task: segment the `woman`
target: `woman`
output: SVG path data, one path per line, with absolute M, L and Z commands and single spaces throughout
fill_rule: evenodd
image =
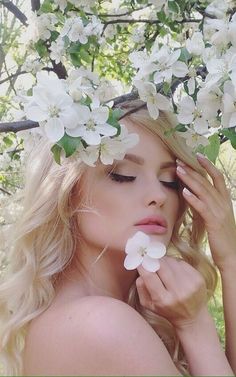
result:
M 55 163 L 46 145 L 40 145 L 31 158 L 27 178 L 24 209 L 18 228 L 17 240 L 11 258 L 12 273 L 0 287 L 3 354 L 8 374 L 43 375 L 180 375 L 187 372 L 193 375 L 233 375 L 234 341 L 236 331 L 233 316 L 236 311 L 231 300 L 235 292 L 233 281 L 236 233 L 231 202 L 223 178 L 215 167 L 206 158 L 197 160 L 187 148 L 182 139 L 174 134 L 166 138 L 163 133 L 173 128 L 173 121 L 163 112 L 156 122 L 151 119 L 143 108 L 131 114 L 131 110 L 137 108 L 136 102 L 121 106 L 127 114 L 122 121 L 130 132 L 138 133 L 141 142 L 130 150 L 123 160 L 110 165 L 99 164 L 95 167 L 89 167 L 74 158 L 66 161 L 61 167 Z M 141 267 L 136 270 L 127 271 L 124 267 L 126 241 L 140 230 L 168 246 L 168 255 L 162 259 L 158 273 L 147 272 Z M 215 289 L 217 277 L 215 269 L 200 250 L 206 228 L 213 257 L 222 275 L 229 361 L 221 348 L 213 321 L 206 308 L 207 297 L 211 297 Z M 162 229 L 148 226 L 150 222 L 162 222 Z M 213 183 L 208 180 L 206 172 L 211 176 Z M 185 185 L 190 191 L 182 190 Z M 176 157 L 179 161 L 176 170 Z

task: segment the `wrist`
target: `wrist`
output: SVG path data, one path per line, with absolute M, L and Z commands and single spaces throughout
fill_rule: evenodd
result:
M 183 337 L 186 333 L 189 336 L 190 333 L 194 333 L 199 331 L 203 331 L 205 329 L 211 324 L 213 323 L 213 319 L 210 315 L 206 306 L 204 306 L 198 313 L 194 318 L 177 323 L 175 327 L 176 329 L 177 334 L 179 338 Z
M 232 274 L 235 276 L 236 270 L 236 252 L 234 256 L 232 256 L 232 255 L 223 262 L 217 266 L 222 277 L 226 276 L 226 277 Z

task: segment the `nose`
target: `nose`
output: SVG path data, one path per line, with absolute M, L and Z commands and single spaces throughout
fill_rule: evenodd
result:
M 166 201 L 167 197 L 167 194 L 162 185 L 157 178 L 156 178 L 151 181 L 148 181 L 144 190 L 145 192 L 145 198 L 144 198 L 146 207 L 147 206 L 159 206 L 159 207 L 163 206 Z

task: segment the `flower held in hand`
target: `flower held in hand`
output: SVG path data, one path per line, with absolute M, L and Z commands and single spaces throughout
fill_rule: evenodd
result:
M 164 244 L 160 242 L 156 241 L 151 241 L 148 235 L 140 231 L 138 231 L 134 236 L 129 239 L 126 244 L 125 251 L 127 255 L 124 262 L 124 266 L 127 270 L 131 270 L 136 269 L 141 264 L 147 271 L 152 272 L 156 272 L 160 268 L 159 259 L 164 256 L 166 252 L 166 248 Z

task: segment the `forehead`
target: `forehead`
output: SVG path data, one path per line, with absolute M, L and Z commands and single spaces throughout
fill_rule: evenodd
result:
M 139 136 L 139 143 L 132 148 L 130 148 L 126 153 L 132 153 L 140 155 L 144 155 L 143 157 L 147 158 L 149 157 L 153 159 L 156 157 L 159 160 L 175 160 L 175 157 L 173 153 L 157 134 L 155 134 L 150 130 L 139 124 L 127 119 L 123 119 L 122 122 L 126 127 L 130 133 L 137 133 Z

